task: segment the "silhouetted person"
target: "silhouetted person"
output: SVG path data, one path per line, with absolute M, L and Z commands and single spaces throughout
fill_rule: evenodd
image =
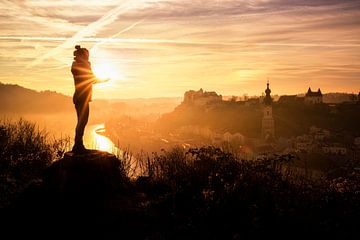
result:
M 75 143 L 72 150 L 74 152 L 82 152 L 86 150 L 83 144 L 83 140 L 84 130 L 86 125 L 88 121 L 89 113 L 89 103 L 92 97 L 92 85 L 101 82 L 105 82 L 110 79 L 100 80 L 93 74 L 89 60 L 89 51 L 85 48 L 81 48 L 80 45 L 76 45 L 74 53 L 74 60 L 72 64 L 71 71 L 73 75 L 74 79 L 75 88 L 75 92 L 73 96 L 73 102 L 75 105 L 77 116 L 77 121 L 75 139 Z

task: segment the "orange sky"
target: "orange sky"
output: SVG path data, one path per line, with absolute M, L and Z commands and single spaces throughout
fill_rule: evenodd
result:
M 314 89 L 321 88 L 323 92 L 360 92 L 360 1 L 326 0 L 296 0 L 292 1 L 278 0 L 256 0 L 250 1 L 228 0 L 170 0 L 166 1 L 144 0 L 120 1 L 111 0 L 91 1 L 84 0 L 72 1 L 18 0 L 8 1 L 0 1 L 0 81 L 4 83 L 13 83 L 37 90 L 49 89 L 69 95 L 75 90 L 70 70 L 74 45 L 79 44 L 92 50 L 90 59 L 94 68 L 99 75 L 112 77 L 111 82 L 95 87 L 94 98 L 126 98 L 180 96 L 187 90 L 203 88 L 207 90 L 213 90 L 223 95 L 260 95 L 264 89 L 269 76 L 274 94 L 291 94 L 305 92 L 310 85 Z

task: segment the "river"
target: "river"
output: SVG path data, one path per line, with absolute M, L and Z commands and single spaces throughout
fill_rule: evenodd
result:
M 117 147 L 116 146 L 107 136 L 106 138 L 106 133 L 104 124 L 92 124 L 94 125 L 87 126 L 86 129 L 84 136 L 84 143 L 87 148 L 91 149 L 95 149 L 108 152 L 113 154 L 117 156 L 122 153 L 122 150 Z
M 96 149 L 101 151 L 105 151 L 113 154 L 119 158 L 123 160 L 124 165 L 125 169 L 128 174 L 128 176 L 133 178 L 138 176 L 142 174 L 141 168 L 138 161 L 135 157 L 127 155 L 124 151 L 116 146 L 107 136 L 105 126 L 104 124 L 94 124 L 86 127 L 84 135 L 84 144 L 86 148 L 91 149 Z

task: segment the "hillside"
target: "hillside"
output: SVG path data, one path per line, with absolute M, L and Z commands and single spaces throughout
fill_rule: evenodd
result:
M 328 104 L 335 103 L 339 103 L 352 101 L 357 99 L 357 94 L 343 93 L 327 93 L 323 94 L 323 102 L 326 103 L 330 103 Z
M 248 137 L 259 137 L 261 133 L 261 129 L 262 111 L 261 104 L 255 104 L 247 106 L 239 102 L 223 101 L 219 103 L 202 106 L 191 105 L 182 103 L 172 112 L 164 115 L 158 120 L 157 125 L 159 130 L 172 131 L 183 126 L 200 126 L 207 127 L 217 132 L 224 133 L 228 131 L 232 133 L 238 132 L 243 134 Z M 275 124 L 276 135 L 279 137 L 286 137 L 297 136 L 308 132 L 309 128 L 314 125 L 322 128 L 340 132 L 347 132 L 350 134 L 360 134 L 360 130 L 358 124 L 360 121 L 360 104 L 356 104 L 344 103 L 333 106 L 323 104 L 311 106 L 300 103 L 286 104 L 275 103 L 273 105 L 273 113 Z
M 310 106 L 297 103 L 299 104 L 291 104 L 287 105 L 279 104 L 274 104 L 273 109 L 276 131 L 279 136 L 294 136 L 304 134 L 311 126 L 315 126 L 337 132 L 345 132 L 349 135 L 360 135 L 360 130 L 358 126 L 360 119 L 360 104 L 349 104 L 345 103 L 334 106 L 323 104 Z
M 207 127 L 217 132 L 229 132 L 233 133 L 238 132 L 251 137 L 255 137 L 260 134 L 261 128 L 261 118 L 262 114 L 260 106 L 253 106 L 249 107 L 238 103 L 228 102 L 223 101 L 222 103 L 215 104 L 209 107 L 193 106 L 182 103 L 172 112 L 165 114 L 158 120 L 157 125 L 160 130 L 170 131 L 183 126 L 200 126 Z
M 4 84 L 0 82 L 0 94 L 1 98 L 0 113 L 6 114 L 11 113 L 20 114 L 36 114 L 61 113 L 68 112 L 73 113 L 74 109 L 71 97 L 52 91 L 42 91 L 40 92 L 17 85 L 9 84 Z M 120 114 L 135 116 L 148 116 L 152 114 L 156 117 L 165 112 L 170 112 L 181 102 L 180 98 L 175 97 L 171 98 L 154 98 L 114 99 L 110 100 L 100 99 L 93 99 L 91 106 L 93 115 L 103 116 L 107 115 L 112 116 Z
M 73 111 L 72 101 L 71 97 L 56 92 L 48 91 L 44 91 L 40 92 L 22 87 L 18 85 L 0 83 L 0 94 L 1 98 L 0 113 L 15 113 L 19 114 L 26 113 L 55 113 Z

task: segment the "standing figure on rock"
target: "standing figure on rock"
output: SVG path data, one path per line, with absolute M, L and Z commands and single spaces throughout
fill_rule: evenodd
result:
M 76 45 L 74 53 L 74 60 L 72 64 L 71 71 L 73 75 L 75 87 L 75 92 L 73 96 L 73 102 L 75 105 L 77 116 L 77 122 L 75 136 L 75 143 L 72 150 L 74 152 L 83 152 L 87 150 L 84 146 L 83 141 L 84 130 L 89 118 L 89 103 L 92 97 L 92 85 L 97 83 L 109 81 L 109 79 L 100 80 L 93 74 L 89 60 L 89 51 L 85 48 L 81 48 L 80 45 Z

